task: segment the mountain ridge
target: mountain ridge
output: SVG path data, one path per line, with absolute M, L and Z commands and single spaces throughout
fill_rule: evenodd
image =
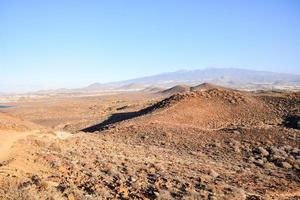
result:
M 150 87 L 155 87 L 165 89 L 178 85 L 186 85 L 195 86 L 207 82 L 217 85 L 222 86 L 245 90 L 283 90 L 300 91 L 300 74 L 294 74 L 274 72 L 235 68 L 204 68 L 206 69 L 185 70 L 181 70 L 146 76 L 125 80 L 105 83 L 95 82 L 85 87 L 69 89 L 65 88 L 35 91 L 26 93 L 27 94 L 75 93 L 82 93 L 110 91 L 132 91 L 143 90 Z M 0 93 L 2 95 L 6 95 L 10 93 Z
M 206 82 L 208 82 L 222 86 L 237 88 L 241 89 L 240 87 L 248 84 L 257 85 L 271 85 L 269 84 L 278 85 L 295 85 L 300 87 L 300 75 L 296 74 L 281 73 L 264 71 L 251 70 L 247 69 L 231 68 L 209 68 L 205 69 L 187 70 L 182 70 L 178 71 L 159 74 L 148 76 L 132 79 L 104 84 L 98 83 L 94 83 L 84 88 L 87 89 L 91 88 L 95 89 L 95 85 L 99 84 L 99 89 L 106 85 L 112 89 L 124 88 L 125 85 L 130 85 L 134 84 L 139 85 L 138 90 L 143 85 L 148 87 L 151 86 L 170 87 L 181 84 L 197 85 Z

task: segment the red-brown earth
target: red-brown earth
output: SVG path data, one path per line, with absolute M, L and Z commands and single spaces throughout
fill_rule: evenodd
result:
M 164 99 L 156 93 L 137 92 L 102 96 L 78 97 L 49 97 L 42 99 L 32 99 L 18 102 L 16 107 L 7 109 L 1 113 L 1 119 L 6 119 L 8 114 L 17 127 L 24 123 L 31 124 L 20 133 L 31 133 L 15 141 L 8 151 L 9 155 L 0 162 L 0 197 L 6 199 L 154 199 L 300 199 L 300 132 L 297 126 L 300 114 L 300 93 L 285 92 L 281 93 L 267 92 L 256 93 L 239 91 L 210 85 L 200 89 L 173 95 Z M 0 134 L 7 133 L 7 123 L 3 121 Z

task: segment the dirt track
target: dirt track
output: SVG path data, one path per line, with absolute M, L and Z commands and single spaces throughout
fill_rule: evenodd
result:
M 1 151 L 0 158 L 0 162 L 7 160 L 11 154 L 15 149 L 12 149 L 13 144 L 19 140 L 24 139 L 29 135 L 32 135 L 37 133 L 35 132 L 19 132 L 9 131 L 11 132 L 6 131 L 4 132 L 0 132 L 0 153 Z

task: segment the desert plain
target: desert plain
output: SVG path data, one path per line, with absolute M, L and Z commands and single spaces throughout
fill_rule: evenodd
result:
M 166 90 L 151 88 L 139 91 L 89 94 L 67 94 L 41 95 L 37 97 L 24 97 L 9 103 L 1 103 L 4 107 L 0 108 L 0 199 L 65 199 L 69 200 L 94 199 L 245 199 L 249 200 L 264 199 L 300 199 L 300 92 L 248 91 L 241 91 L 209 84 L 202 84 L 194 87 L 179 85 Z

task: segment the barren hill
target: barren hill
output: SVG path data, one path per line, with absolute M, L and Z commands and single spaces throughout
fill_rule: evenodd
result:
M 165 90 L 161 91 L 160 94 L 167 95 L 172 95 L 178 93 L 182 93 L 190 91 L 190 86 L 186 85 L 177 85 L 175 86 Z
M 142 90 L 142 92 L 146 92 L 155 93 L 159 92 L 163 90 L 163 88 L 157 87 L 153 87 L 149 86 L 151 87 L 146 87 L 146 88 Z
M 300 93 L 255 93 L 238 91 L 205 84 L 206 90 L 202 90 L 173 95 L 146 108 L 136 112 L 117 113 L 100 124 L 84 131 L 99 133 L 101 137 L 111 137 L 115 143 L 120 142 L 134 146 L 153 147 L 176 153 L 178 157 L 170 162 L 170 171 L 177 170 L 177 159 L 190 156 L 199 161 L 184 165 L 185 174 L 181 181 L 189 183 L 187 174 L 192 174 L 199 169 L 203 169 L 200 176 L 201 182 L 208 182 L 210 187 L 216 192 L 217 199 L 258 199 L 269 195 L 277 198 L 284 196 L 299 197 L 297 186 L 300 178 L 296 178 L 299 171 L 298 158 L 299 152 L 299 131 L 294 125 L 299 120 L 300 112 Z M 248 193 L 241 196 L 236 193 L 230 197 L 231 193 L 224 190 L 228 186 L 236 188 L 244 188 Z M 294 117 L 288 121 L 294 126 L 286 126 L 287 118 Z M 294 192 L 286 193 L 287 188 Z M 207 180 L 205 174 L 212 178 Z M 175 194 L 182 197 L 181 192 Z M 202 199 L 210 199 L 203 195 Z M 260 184 L 256 183 L 258 178 Z
M 269 125 L 278 125 L 284 123 L 285 117 L 295 109 L 294 107 L 300 106 L 300 103 L 296 101 L 297 97 L 269 97 L 258 95 L 253 93 L 237 91 L 216 86 L 210 84 L 206 84 L 197 87 L 198 91 L 183 93 L 184 94 L 177 93 L 153 105 L 136 112 L 115 114 L 99 126 L 96 125 L 93 129 L 88 129 L 91 130 L 96 131 L 97 127 L 102 129 L 105 126 L 110 125 L 127 120 L 134 121 L 134 123 L 158 123 L 163 124 L 188 126 L 206 129 L 217 129 L 229 127 L 244 126 L 242 127 Z M 284 99 L 284 103 L 275 103 L 279 98 Z M 278 108 L 278 104 L 280 104 L 281 108 Z M 205 90 L 201 90 L 204 88 L 208 88 Z
M 219 128 L 237 125 L 257 125 L 261 123 L 276 123 L 276 118 L 271 109 L 267 107 L 265 103 L 258 99 L 246 93 L 237 92 L 226 90 L 212 89 L 201 92 L 192 92 L 187 94 L 177 95 L 173 96 L 161 112 L 157 112 L 154 116 L 150 117 L 156 121 L 165 121 L 168 123 L 189 125 L 204 128 Z
M 214 84 L 208 83 L 205 82 L 205 83 L 200 84 L 192 87 L 190 88 L 192 92 L 193 91 L 199 91 L 211 89 L 225 89 L 224 87 L 219 86 Z M 230 88 L 226 88 L 228 91 L 229 89 Z

